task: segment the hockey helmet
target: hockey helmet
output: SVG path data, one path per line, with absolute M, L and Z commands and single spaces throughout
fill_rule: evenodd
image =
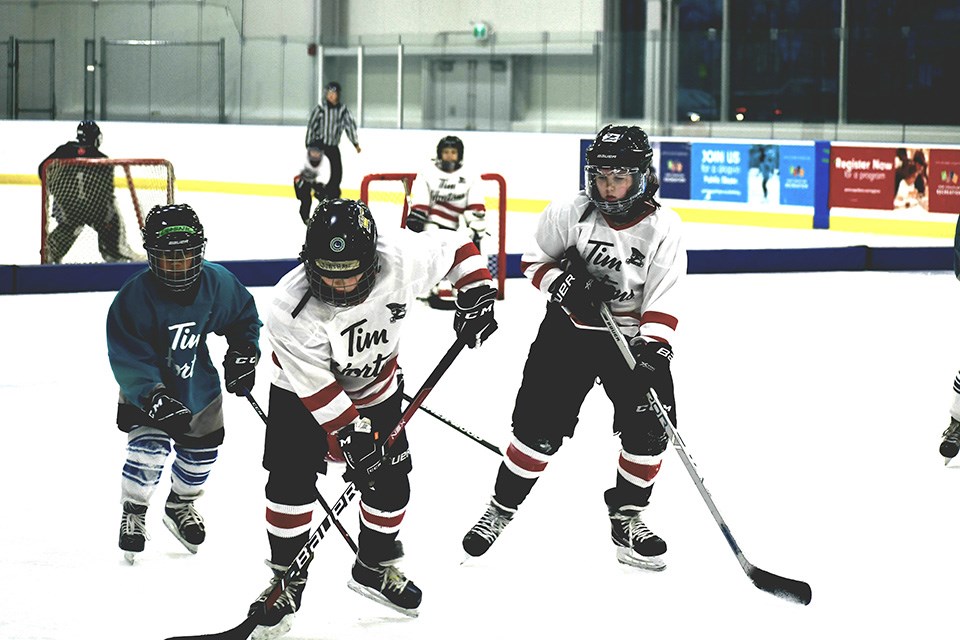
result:
M 363 202 L 345 199 L 327 199 L 318 204 L 307 224 L 306 239 L 299 257 L 304 265 L 312 294 L 321 301 L 340 307 L 357 306 L 366 299 L 374 286 L 380 266 L 377 244 L 378 235 L 375 222 L 369 209 Z
M 187 204 L 155 205 L 148 214 L 141 232 L 150 270 L 161 284 L 170 290 L 176 292 L 186 291 L 197 283 L 202 270 L 206 241 L 203 227 L 195 211 Z
M 76 137 L 80 146 L 98 148 L 102 142 L 102 133 L 97 123 L 91 120 L 84 120 L 78 124 Z
M 654 154 L 646 133 L 641 128 L 634 126 L 606 125 L 598 134 L 585 153 L 584 183 L 589 199 L 604 214 L 616 217 L 621 216 L 628 216 L 631 208 L 638 199 L 648 194 L 649 171 Z M 626 181 L 629 177 L 632 181 L 624 195 L 616 200 L 609 200 L 600 194 L 597 181 Z
M 451 135 L 447 135 L 440 140 L 437 146 L 435 163 L 437 167 L 446 172 L 450 173 L 460 168 L 463 164 L 464 148 L 463 142 L 459 137 Z M 457 152 L 457 158 L 456 162 L 442 160 L 442 151 L 446 148 L 454 148 Z

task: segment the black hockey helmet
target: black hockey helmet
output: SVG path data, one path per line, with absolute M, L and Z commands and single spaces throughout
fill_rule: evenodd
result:
M 363 302 L 374 286 L 380 266 L 377 244 L 378 235 L 375 222 L 369 209 L 363 202 L 345 199 L 327 199 L 318 204 L 307 224 L 306 239 L 299 257 L 304 265 L 312 294 L 321 301 L 340 307 L 354 306 Z M 332 286 L 323 280 L 340 280 L 358 277 L 355 288 L 346 290 Z
M 612 216 L 627 216 L 636 200 L 648 194 L 648 188 L 654 181 L 648 181 L 653 152 L 647 134 L 637 126 L 606 125 L 598 134 L 585 153 L 585 186 L 589 199 L 603 213 Z M 632 182 L 624 197 L 614 201 L 607 200 L 600 194 L 597 185 L 597 178 L 623 179 L 627 177 L 632 178 Z
M 458 169 L 462 166 L 464 153 L 464 146 L 462 141 L 458 136 L 448 135 L 441 138 L 437 146 L 435 162 L 438 168 L 446 172 L 452 172 Z M 442 151 L 446 148 L 455 148 L 458 154 L 456 163 L 442 161 Z
M 97 123 L 91 120 L 84 120 L 78 124 L 76 137 L 78 142 L 81 146 L 88 147 L 98 148 L 102 142 L 102 133 Z
M 141 232 L 150 270 L 162 285 L 174 292 L 181 292 L 190 288 L 198 281 L 202 268 L 206 242 L 203 227 L 195 211 L 187 204 L 155 205 L 148 214 Z

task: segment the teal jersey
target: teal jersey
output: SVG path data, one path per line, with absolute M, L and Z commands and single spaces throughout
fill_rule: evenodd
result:
M 224 336 L 231 348 L 249 344 L 258 345 L 261 323 L 252 295 L 229 270 L 215 263 L 204 262 L 195 296 L 190 302 L 175 297 L 156 280 L 149 270 L 139 272 L 126 282 L 117 294 L 108 312 L 106 327 L 109 362 L 120 389 L 120 403 L 132 405 L 144 412 L 148 411 L 151 397 L 158 388 L 164 387 L 170 395 L 184 404 L 195 415 L 190 434 L 201 435 L 222 427 L 220 376 L 210 357 L 206 337 L 210 333 Z M 198 420 L 207 424 L 197 425 Z

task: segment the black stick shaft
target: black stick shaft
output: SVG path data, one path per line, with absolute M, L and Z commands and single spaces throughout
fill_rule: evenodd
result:
M 489 450 L 499 455 L 503 453 L 498 447 L 463 427 L 456 424 L 449 419 L 425 406 L 421 405 L 419 409 L 469 438 L 480 444 Z M 404 393 L 404 397 L 408 402 L 413 399 L 408 395 Z

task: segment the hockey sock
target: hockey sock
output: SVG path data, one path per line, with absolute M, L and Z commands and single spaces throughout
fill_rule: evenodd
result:
M 176 457 L 172 467 L 172 489 L 174 493 L 182 497 L 189 498 L 199 496 L 202 486 L 208 478 L 211 469 L 217 458 L 218 448 L 194 449 L 187 448 L 180 445 L 175 445 Z
M 171 450 L 170 439 L 165 433 L 152 428 L 140 427 L 128 433 L 127 458 L 123 467 L 121 485 L 122 501 L 130 501 L 144 505 L 148 504 L 159 482 L 166 459 Z

